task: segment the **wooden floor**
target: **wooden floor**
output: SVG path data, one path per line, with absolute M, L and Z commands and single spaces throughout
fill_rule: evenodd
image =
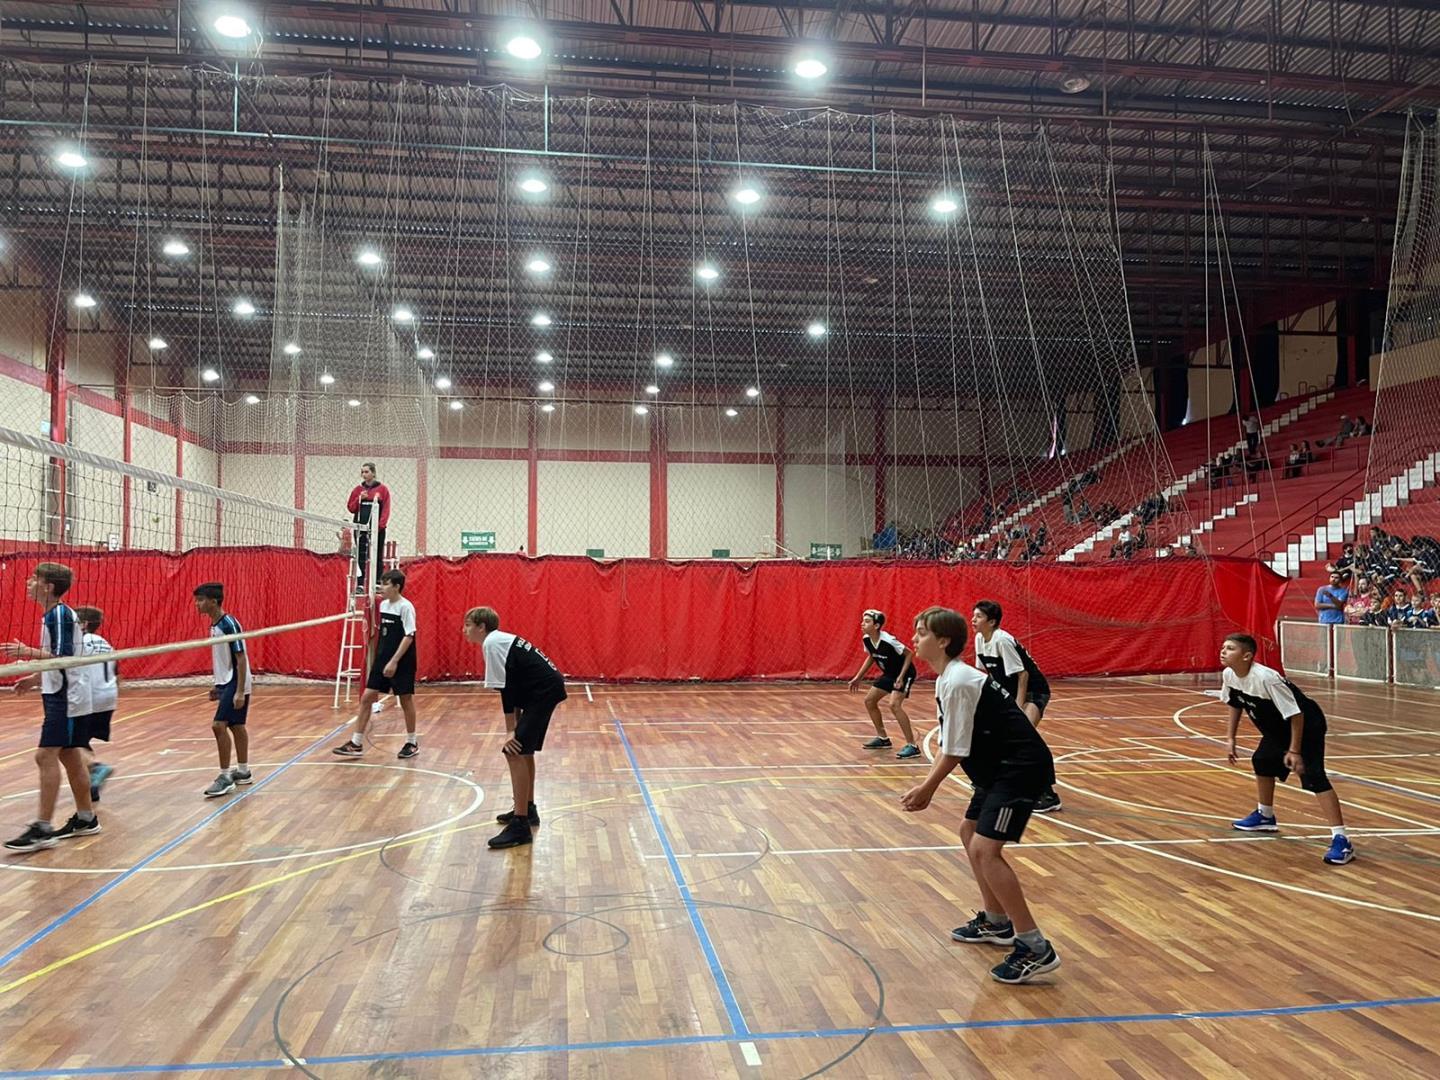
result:
M 927 767 L 859 748 L 869 731 L 859 697 L 828 686 L 573 687 L 540 758 L 542 824 L 533 848 L 489 852 L 495 811 L 508 808 L 496 695 L 463 686 L 421 691 L 422 755 L 400 763 L 397 711 L 381 714 L 376 744 L 360 763 L 332 757 L 339 722 L 327 690 L 261 686 L 251 711 L 256 785 L 218 804 L 199 797 L 216 770 L 203 689 L 127 690 L 107 758 L 120 767 L 100 806 L 103 834 L 29 856 L 7 855 L 0 880 L 0 1077 L 213 1072 L 334 1077 L 721 1077 L 1146 1076 L 1440 1076 L 1440 696 L 1354 684 L 1312 684 L 1331 721 L 1330 759 L 1360 857 L 1347 868 L 1321 864 L 1328 836 L 1309 798 L 1292 785 L 1280 793 L 1280 838 L 1238 835 L 1227 824 L 1253 807 L 1253 780 L 1222 761 L 1222 708 L 1192 680 L 1091 680 L 1059 684 L 1044 728 L 1058 759 L 1065 810 L 1035 822 L 1013 858 L 1064 965 L 1043 984 L 1007 988 L 986 976 L 1004 951 L 950 942 L 978 899 L 956 832 L 968 791 L 949 783 L 926 814 L 902 815 L 897 798 Z M 35 701 L 5 698 L 0 708 L 0 806 L 15 833 L 33 812 Z M 932 728 L 928 686 L 916 695 L 917 728 Z

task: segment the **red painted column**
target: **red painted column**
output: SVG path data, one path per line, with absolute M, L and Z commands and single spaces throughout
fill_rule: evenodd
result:
M 668 492 L 666 435 L 662 412 L 658 407 L 650 413 L 650 558 L 663 559 L 667 558 L 668 532 Z
M 428 459 L 423 448 L 417 457 L 416 468 L 416 531 L 415 550 L 417 555 L 427 554 L 428 478 Z
M 116 373 L 121 396 L 122 438 L 122 460 L 128 464 L 133 463 L 133 395 L 129 379 L 127 354 L 125 365 Z M 122 479 L 122 548 L 131 548 L 133 499 L 132 478 L 127 475 Z
M 66 419 L 68 414 L 67 339 L 66 311 L 63 300 L 57 291 L 50 336 L 47 343 L 46 360 L 47 388 L 49 395 L 49 412 L 50 438 L 61 445 L 67 442 Z M 67 463 L 62 459 L 53 459 L 55 467 L 57 505 L 50 536 L 50 542 L 63 545 L 68 541 L 67 518 Z
M 176 445 L 175 472 L 176 477 L 183 477 L 184 439 L 184 430 L 182 402 L 178 399 L 172 399 L 170 409 L 170 418 Z M 184 542 L 184 492 L 178 489 L 175 494 L 175 516 L 174 545 L 176 551 L 182 551 Z
M 783 400 L 776 407 L 775 479 L 775 541 L 778 548 L 783 548 L 786 542 L 785 527 L 785 470 L 787 453 L 786 432 L 786 416 Z
M 879 533 L 886 527 L 888 514 L 887 497 L 888 456 L 886 450 L 886 419 L 883 405 L 877 401 L 874 413 L 874 440 L 872 456 L 873 460 L 875 495 L 874 518 L 874 532 Z
M 538 552 L 538 420 L 535 408 L 531 407 L 528 412 L 527 431 L 527 530 L 526 552 L 533 558 Z

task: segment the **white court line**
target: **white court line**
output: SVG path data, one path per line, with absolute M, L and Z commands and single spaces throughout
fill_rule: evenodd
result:
M 588 701 L 593 703 L 594 699 L 592 693 L 591 684 L 587 682 L 584 685 L 586 696 Z
M 845 769 L 888 768 L 912 769 L 926 765 L 925 761 L 906 761 L 904 762 L 885 762 L 842 764 L 831 763 L 814 765 L 791 764 L 753 763 L 732 765 L 682 766 L 645 766 L 645 773 L 677 771 L 681 772 L 698 771 L 735 771 L 752 770 L 761 772 L 778 769 Z M 634 771 L 628 767 L 615 767 L 611 771 L 628 773 Z
M 758 1068 L 762 1063 L 759 1053 L 754 1043 L 749 1041 L 738 1044 L 745 1062 L 749 1066 L 753 1068 Z

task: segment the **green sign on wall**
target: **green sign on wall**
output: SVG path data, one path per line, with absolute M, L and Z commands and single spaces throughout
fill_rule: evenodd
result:
M 460 544 L 463 551 L 495 551 L 495 533 L 491 531 L 462 531 L 460 535 Z
M 731 557 L 731 550 L 727 548 L 714 548 L 712 551 L 712 558 L 720 559 L 721 558 L 727 559 Z
M 605 550 L 602 548 L 586 548 L 586 555 L 594 559 L 603 559 L 605 556 Z
M 810 559 L 815 560 L 833 560 L 842 558 L 842 545 L 812 542 L 810 546 Z

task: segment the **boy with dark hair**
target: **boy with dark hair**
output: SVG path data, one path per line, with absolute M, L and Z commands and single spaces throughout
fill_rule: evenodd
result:
M 893 744 L 886 734 L 880 708 L 881 701 L 888 698 L 892 715 L 901 728 L 906 743 L 895 756 L 902 759 L 916 757 L 920 754 L 904 704 L 910 693 L 917 674 L 910 651 L 897 639 L 883 630 L 885 615 L 877 609 L 867 609 L 862 615 L 862 644 L 866 653 L 866 661 L 847 686 L 853 692 L 873 663 L 879 666 L 881 673 L 865 696 L 864 703 L 876 733 L 875 737 L 862 746 L 866 749 L 890 748 Z
M 213 685 L 208 698 L 218 704 L 212 722 L 212 732 L 216 740 L 220 772 L 203 794 L 207 798 L 223 797 L 234 791 L 237 785 L 248 785 L 254 782 L 248 764 L 248 707 L 253 686 L 247 650 L 243 639 L 216 642 L 212 647 Z M 211 638 L 223 638 L 244 633 L 237 619 L 224 610 L 224 585 L 212 581 L 198 586 L 192 591 L 197 612 L 211 622 Z M 232 740 L 236 764 L 231 767 Z
M 534 800 L 536 769 L 534 754 L 541 750 L 554 709 L 567 698 L 562 675 L 548 657 L 524 638 L 499 630 L 500 618 L 493 608 L 481 606 L 467 611 L 463 630 L 465 639 L 482 647 L 485 666 L 485 687 L 500 690 L 508 737 L 502 748 L 512 782 L 513 811 L 496 816 L 506 827 L 488 842 L 491 848 L 505 848 L 533 843 L 532 827 L 539 824 L 538 809 Z
M 36 760 L 39 773 L 39 815 L 23 833 L 3 845 L 9 850 L 27 852 L 53 847 L 59 839 L 101 832 L 90 797 L 90 782 L 82 754 L 89 737 L 81 718 L 71 707 L 74 685 L 70 670 L 48 670 L 23 677 L 16 685 L 17 692 L 39 687 L 42 695 L 43 720 Z M 41 643 L 38 649 L 15 640 L 0 647 L 14 659 L 36 660 L 77 655 L 79 632 L 75 612 L 60 600 L 74 582 L 72 568 L 58 563 L 43 562 L 36 565 L 26 583 L 27 595 L 42 608 Z M 61 830 L 54 830 L 52 821 L 59 790 L 62 766 L 75 800 L 76 812 Z
M 1037 800 L 1054 782 L 1053 758 L 1047 745 L 1008 691 L 991 677 L 959 660 L 966 641 L 966 622 L 957 612 L 936 606 L 921 613 L 915 621 L 914 653 L 937 672 L 936 696 L 941 748 L 925 781 L 903 794 L 901 808 L 913 812 L 926 809 L 943 780 L 960 765 L 974 787 L 960 835 L 982 896 L 983 907 L 970 922 L 952 931 L 954 941 L 1014 945 L 1009 957 L 990 972 L 998 982 L 1026 983 L 1061 965 L 1057 952 L 1036 926 L 1018 879 L 1004 856 L 1004 844 L 1020 841 Z
M 980 600 L 975 604 L 972 614 L 972 625 L 974 629 L 977 665 L 1005 688 L 1038 730 L 1051 697 L 1051 690 L 1047 680 L 1031 656 L 1009 632 L 999 629 L 1003 613 L 1000 603 L 989 600 Z M 1063 809 L 1060 798 L 1052 786 L 1037 801 L 1035 812 L 1046 813 Z
M 91 743 L 94 739 L 109 742 L 112 717 L 118 701 L 118 674 L 116 664 L 110 661 L 70 669 L 69 675 L 79 686 L 81 700 L 74 706 L 82 713 L 79 722 L 84 724 L 88 738 L 82 754 L 89 776 L 92 803 L 99 801 L 101 789 L 114 770 L 112 766 L 96 761 Z M 95 607 L 84 606 L 74 609 L 82 633 L 80 651 L 82 655 L 105 655 L 113 652 L 113 647 L 98 631 L 103 622 L 103 612 Z
M 1248 634 L 1237 633 L 1226 636 L 1220 654 L 1224 700 L 1230 709 L 1228 728 L 1229 739 L 1227 758 L 1230 764 L 1237 764 L 1237 730 L 1242 709 L 1261 733 L 1261 742 L 1251 756 L 1257 785 L 1258 809 L 1232 824 L 1235 829 L 1250 832 L 1279 832 L 1273 804 L 1276 781 L 1284 782 L 1292 771 L 1300 775 L 1302 788 L 1314 794 L 1331 827 L 1331 843 L 1322 860 L 1330 865 L 1342 865 L 1354 859 L 1354 849 L 1346 834 L 1339 799 L 1326 775 L 1324 765 L 1326 719 L 1320 707 L 1274 669 L 1255 662 L 1256 640 Z
M 417 666 L 415 643 L 417 624 L 415 608 L 403 595 L 406 578 L 402 571 L 391 569 L 381 575 L 381 593 L 379 637 L 365 689 L 360 701 L 354 730 L 350 738 L 331 751 L 341 757 L 361 757 L 364 752 L 364 736 L 373 713 L 372 707 L 382 695 L 392 693 L 397 697 L 405 719 L 406 739 L 397 755 L 402 760 L 419 755 L 416 711 L 413 699 Z

